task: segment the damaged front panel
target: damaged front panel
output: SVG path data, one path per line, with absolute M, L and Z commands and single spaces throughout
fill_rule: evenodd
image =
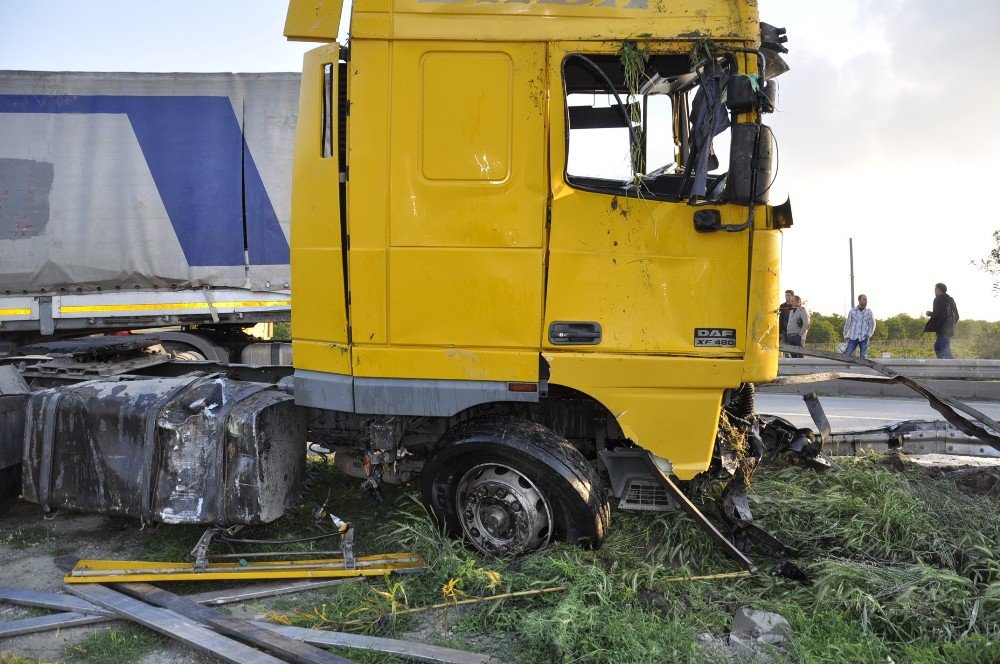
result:
M 295 498 L 305 470 L 305 423 L 290 397 L 267 385 L 236 381 L 220 376 L 186 376 L 181 378 L 124 380 L 102 379 L 37 392 L 28 400 L 24 447 L 23 496 L 49 510 L 63 509 L 138 518 L 148 522 L 229 525 L 270 522 L 280 517 Z

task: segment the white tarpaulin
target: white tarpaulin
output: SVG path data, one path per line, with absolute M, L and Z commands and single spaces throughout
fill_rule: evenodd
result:
M 87 292 L 110 289 L 215 287 L 284 290 L 288 289 L 291 172 L 299 88 L 299 74 L 167 74 L 0 72 L 0 293 Z

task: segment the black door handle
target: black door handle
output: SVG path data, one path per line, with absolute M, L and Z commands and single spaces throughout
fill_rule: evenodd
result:
M 594 345 L 599 344 L 602 338 L 602 329 L 600 324 L 595 322 L 568 322 L 560 321 L 551 323 L 549 327 L 549 342 L 555 345 Z

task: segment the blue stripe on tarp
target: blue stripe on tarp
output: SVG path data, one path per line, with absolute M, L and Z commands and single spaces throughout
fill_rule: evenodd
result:
M 243 195 L 245 186 L 248 248 L 250 263 L 256 265 L 289 263 L 289 248 L 258 170 L 243 135 L 229 98 L 224 96 L 131 96 L 19 95 L 0 94 L 0 112 L 15 113 L 123 114 L 128 117 L 186 259 L 191 266 L 243 266 Z

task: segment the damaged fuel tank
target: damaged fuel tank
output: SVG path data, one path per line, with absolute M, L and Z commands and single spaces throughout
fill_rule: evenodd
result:
M 50 510 L 66 510 L 139 518 L 149 523 L 194 524 L 227 526 L 270 522 L 280 517 L 295 500 L 305 472 L 306 423 L 290 396 L 268 384 L 238 381 L 217 374 L 162 378 L 110 377 L 38 391 L 28 399 L 24 432 L 23 497 Z

